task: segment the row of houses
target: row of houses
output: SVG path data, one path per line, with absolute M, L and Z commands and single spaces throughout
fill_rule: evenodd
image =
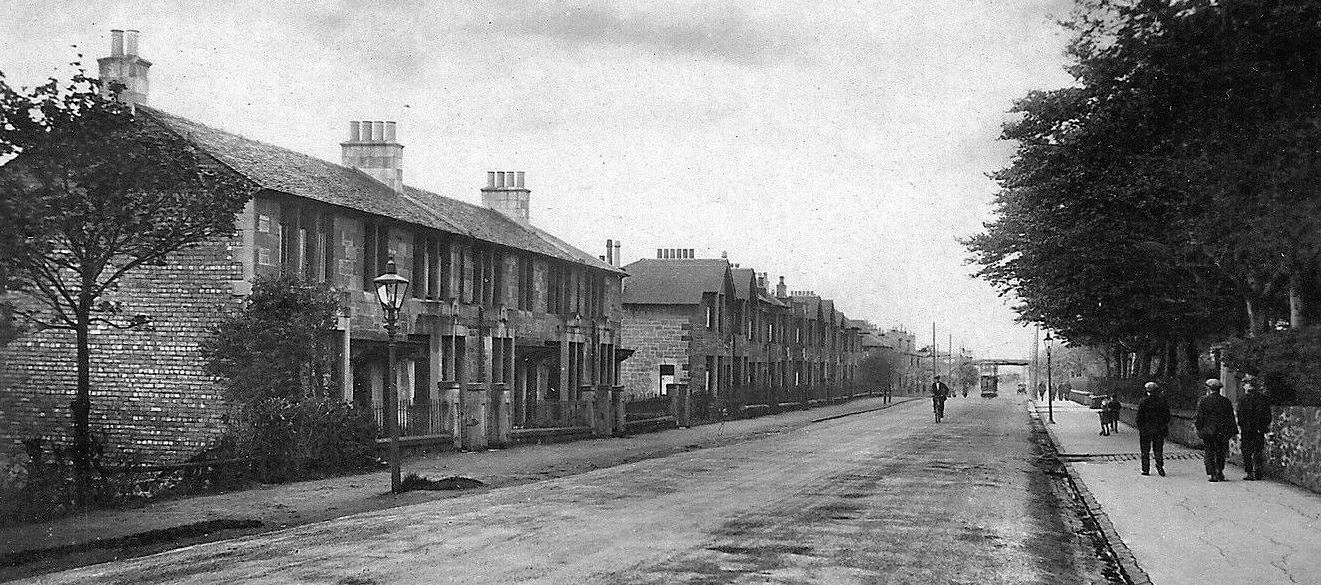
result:
M 623 344 L 635 352 L 621 368 L 623 385 L 633 398 L 665 395 L 677 385 L 718 398 L 753 391 L 790 396 L 794 391 L 811 393 L 819 389 L 846 389 L 856 384 L 863 353 L 864 322 L 848 319 L 832 299 L 824 299 L 810 291 L 788 291 L 782 276 L 772 289 L 766 273 L 732 263 L 726 258 L 695 258 L 694 249 L 657 249 L 656 258 L 639 260 L 623 267 L 628 274 L 622 296 Z
M 212 327 L 241 306 L 257 276 L 293 275 L 328 284 L 341 293 L 345 311 L 336 328 L 337 379 L 340 397 L 377 411 L 398 407 L 405 434 L 452 438 L 456 446 L 482 446 L 491 434 L 484 417 L 470 425 L 460 413 L 499 411 L 511 427 L 571 426 L 582 411 L 573 406 L 623 395 L 638 397 L 665 394 L 674 384 L 719 399 L 751 387 L 790 389 L 828 388 L 855 383 L 864 350 L 861 326 L 812 292 L 786 292 L 783 280 L 771 291 L 764 275 L 721 259 L 694 259 L 690 250 L 661 250 L 656 257 L 620 267 L 618 242 L 609 242 L 604 256 L 583 251 L 531 224 L 529 190 L 523 171 L 490 171 L 478 185 L 482 206 L 403 184 L 404 156 L 394 121 L 349 121 L 340 165 L 218 129 L 147 106 L 150 63 L 139 54 L 136 31 L 113 31 L 111 54 L 99 60 L 102 80 L 122 82 L 140 123 L 188 142 L 215 165 L 251 184 L 257 193 L 238 216 L 235 236 L 207 242 L 130 276 L 116 292 L 126 312 L 152 315 L 155 326 L 149 330 L 99 329 L 93 332 L 92 427 L 111 444 L 130 447 L 147 461 L 175 461 L 209 447 L 223 432 L 227 407 L 216 382 L 206 374 L 198 346 Z M 22 453 L 21 441 L 32 436 L 69 436 L 69 401 L 74 386 L 72 338 L 55 330 L 20 337 L 0 350 L 0 458 Z M 400 316 L 400 358 L 392 374 L 386 366 L 386 336 L 372 282 L 392 261 L 413 286 Z M 399 389 L 399 405 L 382 404 L 390 375 Z

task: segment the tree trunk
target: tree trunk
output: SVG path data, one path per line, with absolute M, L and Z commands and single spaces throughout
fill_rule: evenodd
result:
M 1151 354 L 1149 349 L 1142 349 L 1137 352 L 1137 363 L 1136 372 L 1139 377 L 1148 377 L 1150 373 L 1151 363 Z
M 1177 344 L 1171 339 L 1165 339 L 1165 345 L 1161 347 L 1160 370 L 1161 378 L 1174 378 L 1178 373 L 1178 351 L 1173 347 Z
M 1263 316 L 1255 303 L 1251 297 L 1245 296 L 1244 301 L 1248 323 L 1246 335 L 1249 338 L 1253 338 L 1259 335 L 1264 329 Z
M 1196 338 L 1190 337 L 1183 343 L 1184 355 L 1184 360 L 1186 364 L 1185 374 L 1195 376 L 1200 375 L 1200 353 L 1198 349 Z M 1216 377 L 1219 377 L 1217 373 Z
M 76 505 L 81 509 L 86 509 L 91 503 L 91 446 L 89 424 L 90 400 L 90 325 L 91 300 L 87 293 L 80 294 L 76 315 L 76 371 L 77 383 L 75 397 L 71 404 L 73 419 L 75 478 L 75 491 Z
M 1290 312 L 1290 327 L 1294 329 L 1298 329 L 1306 326 L 1306 322 L 1305 313 L 1306 305 L 1302 289 L 1302 279 L 1298 271 L 1294 270 L 1290 275 L 1288 287 L 1288 293 Z

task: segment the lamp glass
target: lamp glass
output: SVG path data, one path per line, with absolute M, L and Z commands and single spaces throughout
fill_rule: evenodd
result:
M 410 283 L 409 280 L 397 274 L 394 262 L 392 258 L 387 264 L 386 273 L 379 276 L 373 280 L 376 290 L 378 300 L 384 309 L 396 311 L 400 310 L 405 299 L 407 290 Z

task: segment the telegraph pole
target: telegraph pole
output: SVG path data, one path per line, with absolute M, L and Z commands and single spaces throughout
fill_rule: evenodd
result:
M 937 355 L 938 351 L 936 332 L 936 323 L 932 322 L 932 342 L 931 346 L 932 350 L 932 364 L 933 386 L 934 384 L 934 378 L 938 375 L 937 364 Z
M 947 357 L 947 372 L 946 376 L 952 378 L 953 373 L 952 372 L 953 355 L 952 348 L 952 332 L 948 335 L 947 347 L 949 354 Z

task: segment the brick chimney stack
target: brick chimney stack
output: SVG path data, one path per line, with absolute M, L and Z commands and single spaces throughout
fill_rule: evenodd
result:
M 487 186 L 481 189 L 483 205 L 491 209 L 495 210 L 521 224 L 530 224 L 530 190 L 525 187 L 524 171 L 487 171 Z
M 119 96 L 120 101 L 130 105 L 147 103 L 149 88 L 148 75 L 151 63 L 138 54 L 138 30 L 119 30 L 111 30 L 112 35 L 110 56 L 97 59 L 103 95 L 109 96 L 112 83 L 118 83 L 124 86 Z
M 776 290 L 775 295 L 778 298 L 787 298 L 787 287 L 785 283 L 785 279 L 784 275 L 779 277 L 779 282 L 776 286 Z
M 403 192 L 402 159 L 403 146 L 396 141 L 396 121 L 351 121 L 348 141 L 342 143 L 342 165 L 360 170 L 397 192 Z

